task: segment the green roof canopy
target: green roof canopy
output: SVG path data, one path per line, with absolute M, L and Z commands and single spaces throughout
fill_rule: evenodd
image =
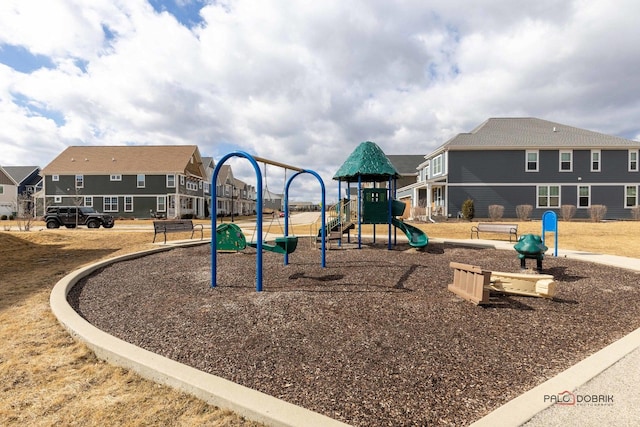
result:
M 361 143 L 351 154 L 332 178 L 336 180 L 351 182 L 357 182 L 360 176 L 363 182 L 380 182 L 387 181 L 390 177 L 395 178 L 401 176 L 379 146 L 373 142 L 367 141 Z

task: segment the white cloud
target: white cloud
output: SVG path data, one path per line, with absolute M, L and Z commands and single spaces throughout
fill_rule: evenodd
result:
M 50 58 L 55 67 L 25 74 L 0 66 L 0 105 L 3 122 L 1 145 L 4 164 L 47 163 L 67 144 L 154 144 L 197 143 L 204 155 L 220 156 L 231 146 L 288 163 L 323 171 L 326 183 L 358 143 L 372 139 L 389 154 L 424 154 L 460 132 L 467 132 L 490 116 L 533 116 L 631 138 L 640 134 L 638 123 L 640 78 L 638 74 L 640 28 L 633 21 L 640 8 L 634 0 L 622 0 L 614 6 L 601 0 L 545 0 L 525 4 L 504 0 L 471 3 L 458 1 L 340 1 L 230 0 L 210 2 L 201 9 L 197 27 L 186 28 L 168 12 L 157 13 L 146 1 L 10 0 L 0 3 L 0 44 L 16 45 Z M 43 115 L 47 111 L 55 113 L 65 121 L 59 124 Z M 23 159 L 27 153 L 41 153 L 34 159 Z

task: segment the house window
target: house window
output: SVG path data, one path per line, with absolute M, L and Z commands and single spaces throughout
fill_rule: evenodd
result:
M 185 183 L 185 177 L 184 175 L 180 175 L 180 185 L 184 185 Z
M 539 154 L 538 150 L 527 150 L 526 153 L 526 166 L 525 170 L 528 172 L 538 172 L 538 164 Z
M 560 207 L 560 186 L 538 186 L 537 191 L 538 196 L 537 199 L 538 204 L 537 208 L 545 208 Z
M 590 186 L 578 186 L 578 207 L 581 208 L 585 208 L 590 206 Z
M 201 191 L 203 188 L 203 181 L 199 181 L 198 183 L 198 187 Z
M 93 197 L 91 196 L 85 196 L 84 199 L 84 206 L 91 207 L 93 207 Z
M 82 175 L 76 175 L 75 178 L 75 184 L 76 188 L 83 188 L 84 186 L 84 176 Z
M 103 204 L 105 213 L 106 212 L 118 212 L 118 198 L 114 196 L 105 196 L 104 199 Z
M 52 181 L 57 182 L 59 181 L 59 175 L 52 175 Z
M 137 188 L 144 188 L 145 186 L 145 182 L 146 178 L 144 174 L 137 174 Z
M 439 155 L 432 160 L 432 164 L 433 168 L 432 170 L 433 176 L 436 176 L 442 174 L 442 155 Z
M 625 207 L 630 208 L 628 207 L 633 207 L 637 206 L 638 202 L 637 195 L 637 186 L 626 186 L 625 189 Z
M 0 195 L 3 194 L 4 194 L 4 186 L 2 185 L 0 185 Z
M 57 204 L 62 203 L 62 196 L 55 196 L 54 199 L 54 203 L 56 203 Z
M 175 188 L 176 184 L 175 177 L 175 175 L 171 174 L 166 176 L 166 187 L 169 188 Z
M 559 170 L 562 172 L 571 172 L 572 170 L 572 151 L 568 150 L 561 150 L 559 153 L 559 157 L 560 161 Z
M 120 174 L 114 174 L 110 175 L 110 181 L 122 181 L 122 175 Z
M 599 150 L 591 150 L 591 172 L 600 172 L 601 170 L 601 151 Z
M 124 196 L 124 211 L 127 212 L 132 212 L 134 208 L 133 207 L 133 197 L 131 196 Z
M 636 172 L 639 170 L 638 167 L 638 150 L 629 150 L 629 162 L 628 164 L 630 173 L 631 172 Z
M 158 196 L 157 198 L 156 207 L 156 211 L 158 212 L 162 212 L 166 211 L 166 197 L 164 196 Z

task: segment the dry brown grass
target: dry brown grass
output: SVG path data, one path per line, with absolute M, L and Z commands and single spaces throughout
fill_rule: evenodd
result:
M 233 414 L 208 405 L 190 396 L 143 379 L 134 373 L 107 364 L 99 360 L 82 344 L 75 342 L 58 323 L 50 311 L 48 301 L 51 288 L 62 276 L 79 267 L 94 261 L 151 247 L 153 231 L 122 231 L 117 228 L 109 230 L 38 230 L 42 224 L 35 224 L 30 232 L 0 231 L 0 325 L 0 382 L 2 389 L 0 404 L 0 425 L 201 425 L 222 426 L 255 425 Z M 560 222 L 559 227 L 559 244 L 561 248 L 634 257 L 640 259 L 640 222 Z M 471 222 L 450 222 L 437 224 L 419 224 L 430 237 L 453 238 L 469 238 Z M 519 222 L 519 232 L 540 234 L 540 222 Z M 293 231 L 303 235 L 309 232 L 309 226 L 301 226 Z M 484 234 L 481 238 L 494 238 L 504 240 L 506 236 Z M 171 240 L 186 238 L 189 234 L 172 234 Z M 379 225 L 376 231 L 384 236 L 386 228 Z M 134 222 L 138 225 L 151 223 Z M 0 226 L 10 224 L 3 221 Z
M 48 301 L 52 286 L 68 272 L 93 261 L 150 247 L 153 232 L 125 232 L 110 230 L 65 230 L 25 232 L 0 232 L 0 343 L 0 382 L 2 389 L 0 404 L 0 425 L 47 425 L 185 425 L 236 426 L 255 425 L 232 413 L 210 406 L 195 398 L 144 379 L 129 371 L 109 365 L 99 360 L 82 344 L 75 342 L 58 323 L 50 311 Z M 175 238 L 186 238 L 180 234 L 175 234 Z

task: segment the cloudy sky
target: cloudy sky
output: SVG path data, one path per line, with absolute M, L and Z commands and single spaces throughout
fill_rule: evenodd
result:
M 198 144 L 202 155 L 218 158 L 235 149 L 319 172 L 332 188 L 331 177 L 359 142 L 370 140 L 381 146 L 386 154 L 426 154 L 460 132 L 468 132 L 489 117 L 536 117 L 630 139 L 640 139 L 640 3 L 636 0 L 484 0 L 478 3 L 464 0 L 296 0 L 1 0 L 0 5 L 0 165 L 36 165 L 44 167 L 68 145 Z M 241 176 L 247 168 L 241 165 L 233 168 Z

